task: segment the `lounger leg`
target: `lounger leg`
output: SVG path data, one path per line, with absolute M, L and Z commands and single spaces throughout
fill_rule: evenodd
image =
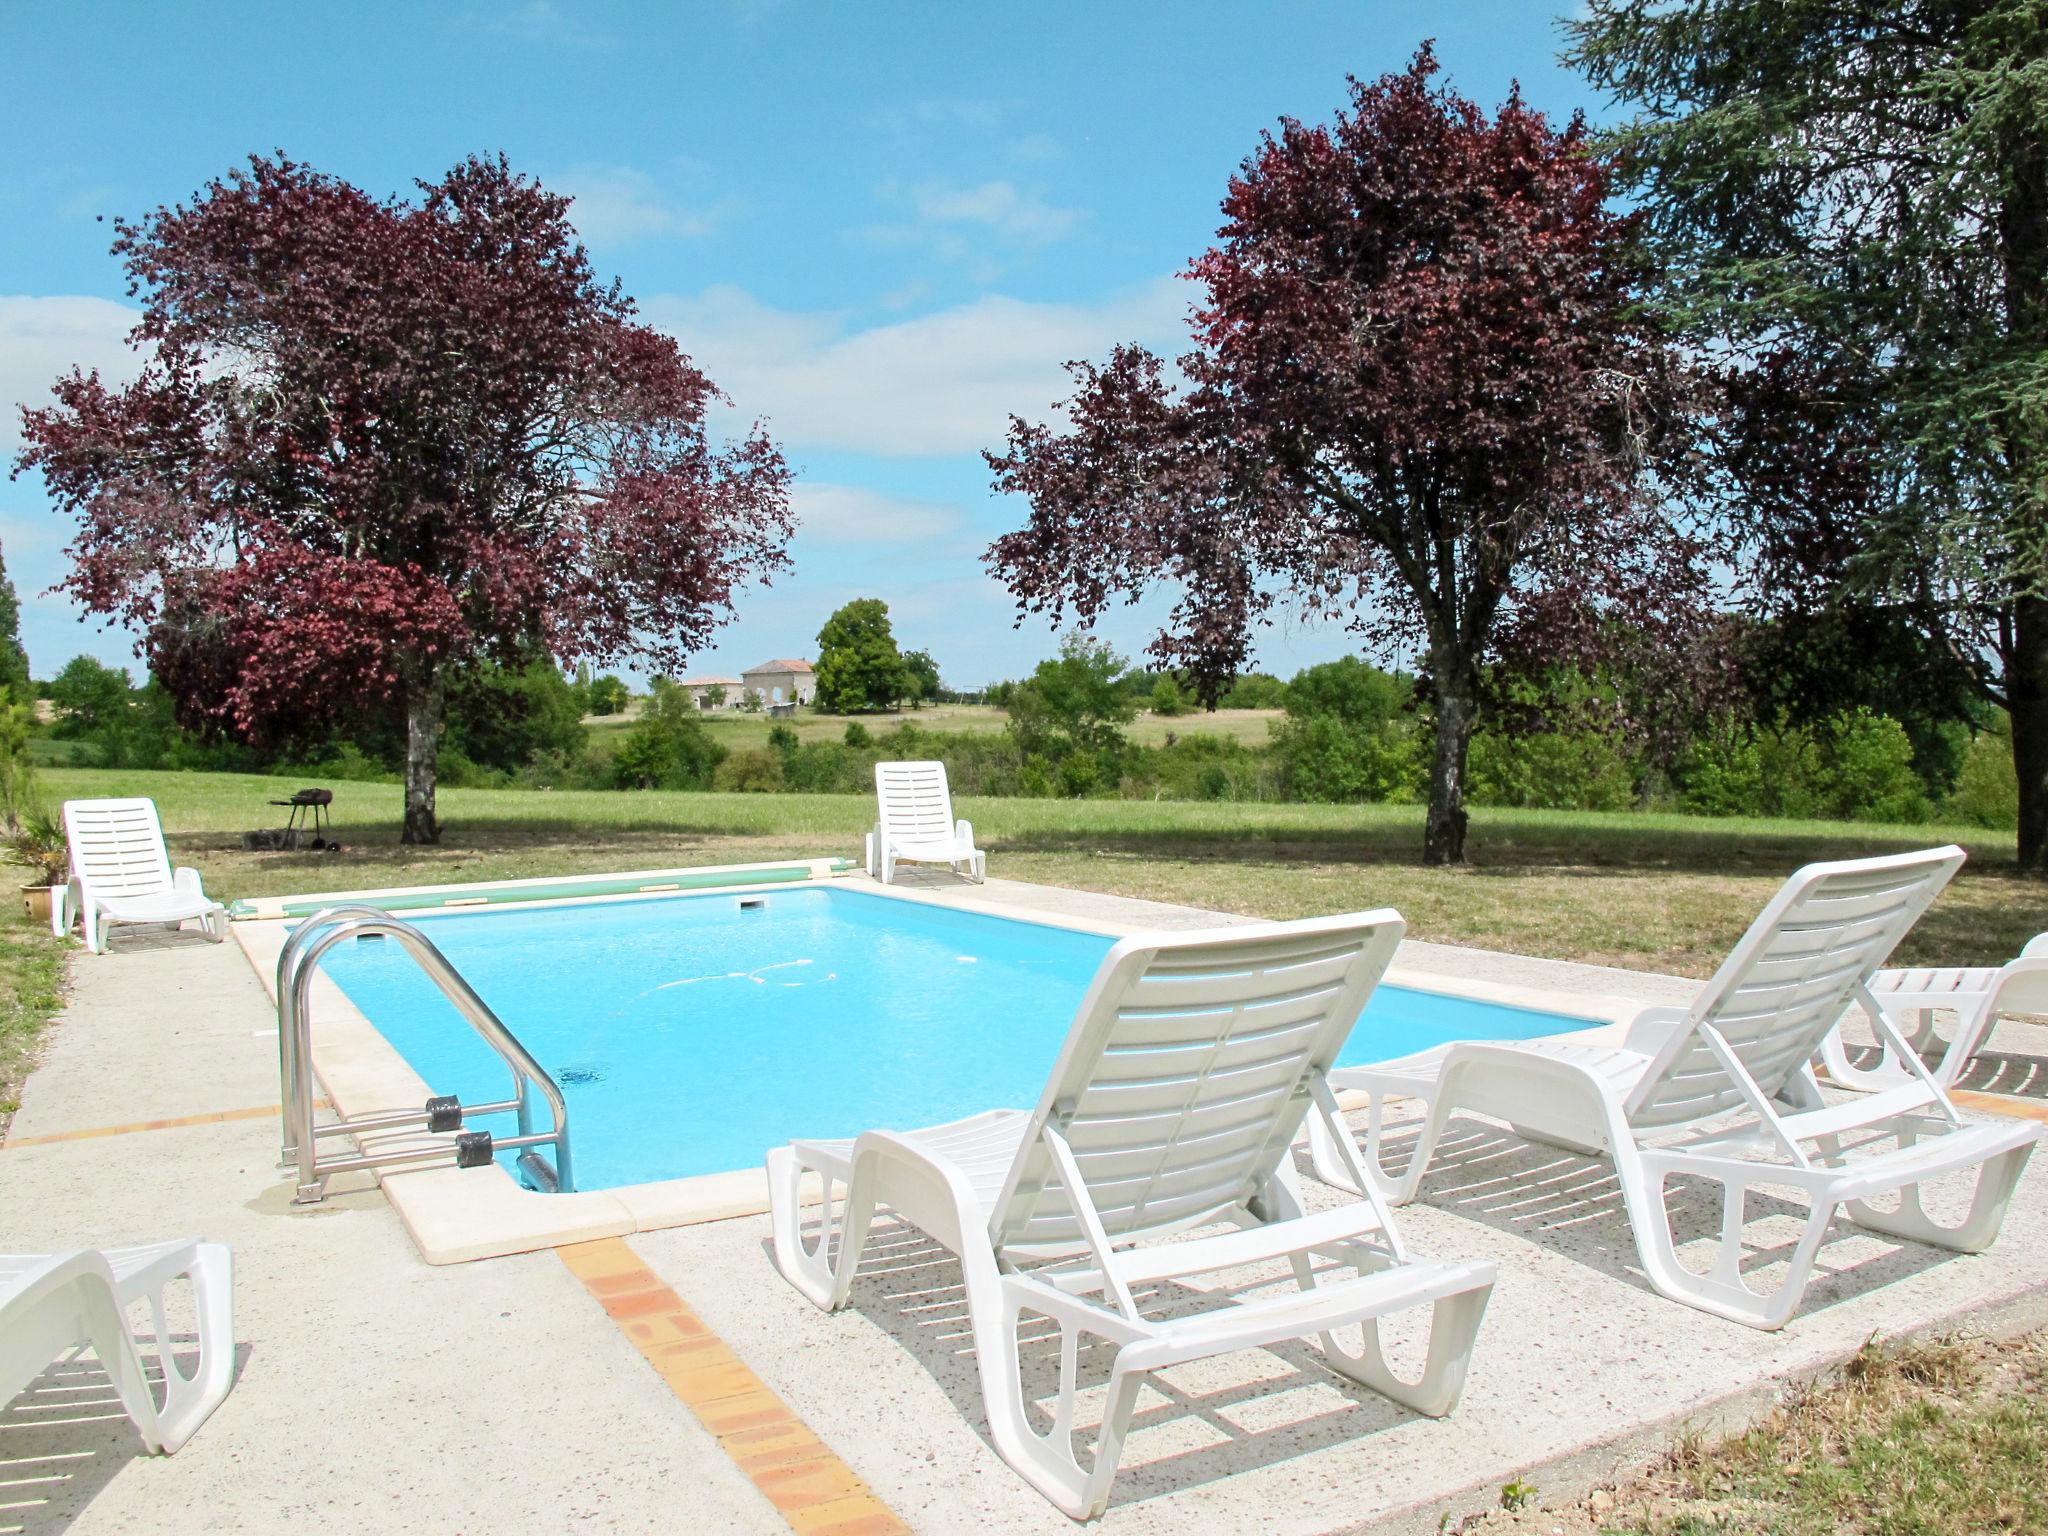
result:
M 821 1308 L 835 1311 L 845 1302 L 873 1214 L 872 1198 L 864 1188 L 855 1190 L 863 1181 L 845 1184 L 819 1169 L 823 1200 L 818 1213 L 819 1229 L 815 1244 L 805 1244 L 802 1231 L 801 1183 L 809 1168 L 800 1161 L 794 1149 L 787 1145 L 771 1150 L 767 1158 L 774 1248 L 778 1269 L 789 1282 Z M 856 1203 L 856 1193 L 866 1201 L 864 1209 Z M 843 1191 L 835 1201 L 835 1187 Z
M 1882 1212 L 1859 1200 L 1846 1203 L 1848 1218 L 1866 1229 L 1959 1252 L 1978 1253 L 1990 1247 L 1999 1234 L 2008 1207 L 2034 1146 L 2030 1142 L 1993 1156 L 1980 1166 L 1970 1207 L 1961 1221 L 1953 1226 L 1941 1226 L 1925 1210 L 1919 1184 L 1905 1186 L 1900 1190 L 1901 1205 L 1896 1212 Z
M 1425 1364 L 1417 1382 L 1403 1381 L 1394 1371 L 1381 1344 L 1378 1318 L 1362 1320 L 1359 1350 L 1344 1349 L 1333 1333 L 1320 1334 L 1319 1343 L 1331 1370 L 1425 1416 L 1442 1417 L 1453 1410 L 1461 1396 L 1493 1282 L 1487 1282 L 1434 1302 Z M 1305 1291 L 1315 1287 L 1307 1259 L 1297 1255 L 1294 1262 L 1297 1281 Z
M 148 1295 L 156 1352 L 163 1376 L 164 1402 L 159 1412 L 160 1450 L 167 1454 L 179 1449 L 226 1395 L 233 1382 L 232 1263 L 229 1249 L 218 1243 L 196 1244 L 190 1267 L 181 1272 L 192 1284 L 197 1315 L 196 1358 L 189 1376 L 178 1369 L 166 1320 L 164 1287 L 160 1283 Z
M 1395 1176 L 1387 1166 L 1385 1148 L 1386 1112 L 1392 1096 L 1373 1090 L 1368 1093 L 1366 1132 L 1358 1145 L 1369 1173 L 1374 1177 L 1383 1196 L 1394 1202 L 1407 1176 Z M 1318 1180 L 1339 1189 L 1361 1194 L 1320 1114 L 1309 1116 L 1311 1166 Z M 1412 1159 L 1407 1173 L 1415 1174 L 1419 1168 Z M 1423 1100 L 1426 1109 L 1432 1106 L 1433 1100 Z M 1418 1144 L 1414 1156 L 1424 1156 Z
M 1059 1381 L 1049 1430 L 1041 1435 L 1031 1424 L 1022 1381 L 1023 1321 L 1026 1312 L 1044 1316 L 1021 1289 L 1002 1283 L 989 1256 L 984 1280 L 978 1280 L 973 1261 L 965 1258 L 970 1309 L 975 1318 L 975 1340 L 992 1440 L 1000 1454 L 1020 1475 L 1072 1519 L 1093 1520 L 1105 1510 L 1141 1385 L 1149 1372 L 1129 1366 L 1129 1347 L 1120 1350 L 1112 1369 L 1092 1462 L 1085 1466 L 1076 1453 L 1073 1434 L 1082 1324 L 1075 1318 L 1050 1318 L 1059 1330 Z M 986 1310 L 977 1304 L 986 1284 L 1001 1290 Z
M 104 952 L 106 934 L 104 925 L 93 902 L 89 899 L 81 904 L 82 937 L 88 950 L 96 954 Z
M 1645 1274 L 1660 1295 L 1752 1327 L 1771 1331 L 1781 1327 L 1796 1313 L 1834 1214 L 1835 1202 L 1815 1190 L 1801 1235 L 1787 1261 L 1785 1279 L 1770 1292 L 1758 1292 L 1745 1281 L 1741 1268 L 1747 1201 L 1752 1185 L 1746 1172 L 1711 1170 L 1690 1159 L 1676 1168 L 1651 1153 L 1617 1159 L 1625 1201 Z M 1665 1192 L 1669 1176 L 1680 1171 L 1719 1185 L 1722 1198 L 1722 1221 L 1714 1267 L 1705 1274 L 1695 1273 L 1679 1261 Z

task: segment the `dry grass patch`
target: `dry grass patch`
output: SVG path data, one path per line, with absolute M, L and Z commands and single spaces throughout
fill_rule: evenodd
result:
M 1659 1461 L 1614 1487 L 1561 1506 L 1527 1508 L 1490 1514 L 1453 1527 L 1466 1536 L 1927 1536 L 1969 1532 L 2037 1532 L 2048 1528 L 2048 1336 L 2036 1333 L 2001 1344 L 1953 1339 L 1869 1344 L 1834 1372 L 1793 1388 L 1773 1411 L 1746 1432 L 1716 1440 L 1686 1439 Z

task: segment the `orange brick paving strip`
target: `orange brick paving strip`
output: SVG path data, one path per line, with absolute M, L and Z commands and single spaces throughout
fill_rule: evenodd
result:
M 1952 1089 L 1950 1097 L 1958 1106 L 2011 1116 L 2030 1118 L 2048 1122 L 2048 1101 Z
M 281 1111 L 273 1105 L 254 1107 L 30 1136 L 9 1137 L 0 1148 L 4 1149 L 124 1135 L 142 1132 L 277 1117 Z
M 611 1238 L 557 1247 L 558 1256 L 677 1396 L 795 1531 L 812 1536 L 906 1536 L 910 1529 L 862 1482 L 621 1238 Z

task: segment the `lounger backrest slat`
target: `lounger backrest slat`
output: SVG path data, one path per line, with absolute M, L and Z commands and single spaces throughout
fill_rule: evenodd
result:
M 144 896 L 172 889 L 171 869 L 157 812 L 152 799 L 97 799 L 65 801 L 64 815 L 72 874 L 83 879 L 95 897 Z
M 884 837 L 897 842 L 951 840 L 955 827 L 944 763 L 932 761 L 928 762 L 877 762 L 875 776 L 881 829 Z
M 1645 1129 L 1685 1124 L 1730 1113 L 1748 1102 L 1741 1088 L 1716 1055 L 1701 1026 L 1712 1026 L 1765 1095 L 1774 1099 L 1813 1057 L 1820 1043 L 1964 861 L 1962 850 L 1951 846 L 1906 855 L 1811 865 L 1795 873 L 1762 912 L 1696 1000 L 1685 1026 L 1665 1045 L 1627 1102 L 1630 1124 Z
M 1162 1235 L 1202 1223 L 1251 1199 L 1273 1175 L 1305 1118 L 1315 1077 L 1329 1071 L 1399 942 L 1404 926 L 1397 913 L 1382 911 L 1306 921 L 1128 938 L 1111 950 L 1090 986 L 995 1209 L 990 1228 L 999 1248 L 1019 1256 L 1070 1251 L 1085 1241 L 1074 1203 L 1060 1179 L 1044 1130 L 1050 1125 L 1065 1140 L 1105 1234 L 1113 1244 Z

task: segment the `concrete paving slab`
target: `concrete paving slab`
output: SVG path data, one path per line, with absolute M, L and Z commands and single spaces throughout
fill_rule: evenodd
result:
M 256 977 L 231 944 L 214 945 L 195 930 L 163 935 L 117 927 L 112 949 L 103 956 L 77 951 L 68 969 L 68 1003 L 44 1037 L 40 1064 L 27 1085 L 9 1136 L 40 1136 L 98 1126 L 277 1103 L 275 1023 Z M 134 1049 L 109 1049 L 110 1039 L 133 1040 Z M 106 1030 L 124 1017 L 132 1022 L 111 1038 Z

